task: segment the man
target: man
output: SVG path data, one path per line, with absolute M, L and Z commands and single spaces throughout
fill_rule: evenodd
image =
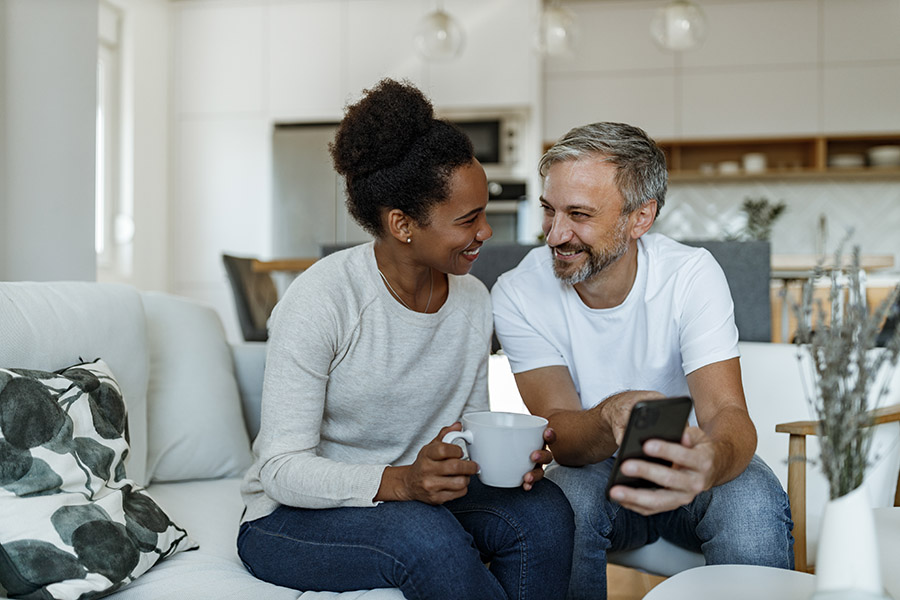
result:
M 606 552 L 637 548 L 661 537 L 705 555 L 708 564 L 744 563 L 793 568 L 791 527 L 788 499 L 772 471 L 755 455 L 756 433 L 743 396 L 733 304 L 723 271 L 707 251 L 681 245 L 659 234 L 647 234 L 664 202 L 668 182 L 664 154 L 642 130 L 625 124 L 599 123 L 574 129 L 548 150 L 541 161 L 543 225 L 547 246 L 531 251 L 517 268 L 501 276 L 493 289 L 495 328 L 512 367 L 520 393 L 531 412 L 548 418 L 558 440 L 551 446 L 556 463 L 546 472 L 566 493 L 576 513 L 576 544 L 569 598 L 606 598 Z M 673 462 L 671 467 L 635 459 L 622 463 L 623 474 L 646 479 L 662 486 L 656 490 L 614 486 L 607 501 L 604 489 L 631 410 L 637 400 L 691 395 L 695 411 L 680 444 L 651 440 L 644 444 L 645 454 Z

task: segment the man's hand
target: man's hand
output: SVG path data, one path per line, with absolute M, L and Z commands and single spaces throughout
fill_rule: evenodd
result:
M 545 447 L 544 449 L 533 451 L 530 457 L 535 464 L 535 468 L 531 471 L 525 474 L 523 481 L 523 489 L 527 491 L 533 488 L 534 484 L 545 476 L 543 466 L 549 464 L 553 461 L 553 456 L 550 450 Z M 553 429 L 548 427 L 544 430 L 543 437 L 544 441 L 547 445 L 555 443 L 556 439 L 556 434 Z
M 616 394 L 607 398 L 591 410 L 597 411 L 609 434 L 614 441 L 617 448 L 621 446 L 633 407 L 638 401 L 662 399 L 666 396 L 654 391 L 644 390 L 634 390 Z
M 623 474 L 648 480 L 658 484 L 661 488 L 633 488 L 621 485 L 611 488 L 610 497 L 624 507 L 643 515 L 650 515 L 672 510 L 689 503 L 700 493 L 709 489 L 715 484 L 715 446 L 711 438 L 695 426 L 685 430 L 680 445 L 660 440 L 649 440 L 643 444 L 643 452 L 649 456 L 669 460 L 673 466 L 667 466 L 643 460 L 633 459 L 623 462 L 621 468 Z

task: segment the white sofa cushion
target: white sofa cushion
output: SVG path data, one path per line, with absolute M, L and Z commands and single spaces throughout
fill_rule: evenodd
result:
M 127 478 L 122 460 L 127 453 L 125 405 L 120 390 L 107 365 L 101 360 L 73 366 L 58 373 L 30 370 L 0 370 L 0 583 L 11 593 L 21 596 L 70 600 L 107 593 L 130 583 L 161 559 L 195 545 L 184 531 L 139 487 Z
M 405 598 L 398 589 L 380 589 L 338 593 L 330 592 L 301 592 L 259 581 L 247 572 L 237 555 L 236 544 L 239 523 L 243 507 L 240 495 L 241 478 L 153 484 L 148 490 L 169 512 L 173 519 L 186 527 L 200 546 L 199 550 L 180 554 L 159 564 L 138 580 L 114 596 L 115 600 L 156 600 L 160 597 L 226 600 L 243 600 L 259 598 L 269 600 L 400 600 Z
M 249 441 L 243 418 L 231 351 L 220 318 L 212 308 L 195 301 L 161 293 L 147 292 L 143 294 L 149 342 L 150 370 L 147 405 L 149 428 L 148 453 L 148 477 L 156 481 L 174 481 L 239 476 L 248 468 L 252 460 Z
M 127 462 L 128 476 L 139 484 L 146 484 L 147 427 L 146 412 L 146 397 L 149 365 L 144 312 L 139 293 L 131 286 L 85 282 L 0 282 L 0 367 L 54 371 L 84 360 L 103 359 L 110 366 L 121 387 L 128 411 L 131 452 Z

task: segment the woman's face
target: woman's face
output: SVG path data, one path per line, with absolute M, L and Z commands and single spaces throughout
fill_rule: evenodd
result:
M 423 228 L 417 228 L 416 239 L 413 243 L 419 242 L 423 262 L 443 272 L 459 275 L 467 274 L 478 256 L 482 244 L 492 236 L 492 229 L 486 220 L 485 211 L 488 200 L 487 180 L 483 168 L 477 160 L 456 169 L 450 177 L 450 193 L 447 200 L 436 205 L 431 214 L 429 224 Z

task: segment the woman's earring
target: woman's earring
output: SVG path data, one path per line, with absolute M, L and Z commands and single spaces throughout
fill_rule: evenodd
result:
M 406 241 L 407 241 L 408 244 L 411 243 L 411 237 L 408 237 Z

